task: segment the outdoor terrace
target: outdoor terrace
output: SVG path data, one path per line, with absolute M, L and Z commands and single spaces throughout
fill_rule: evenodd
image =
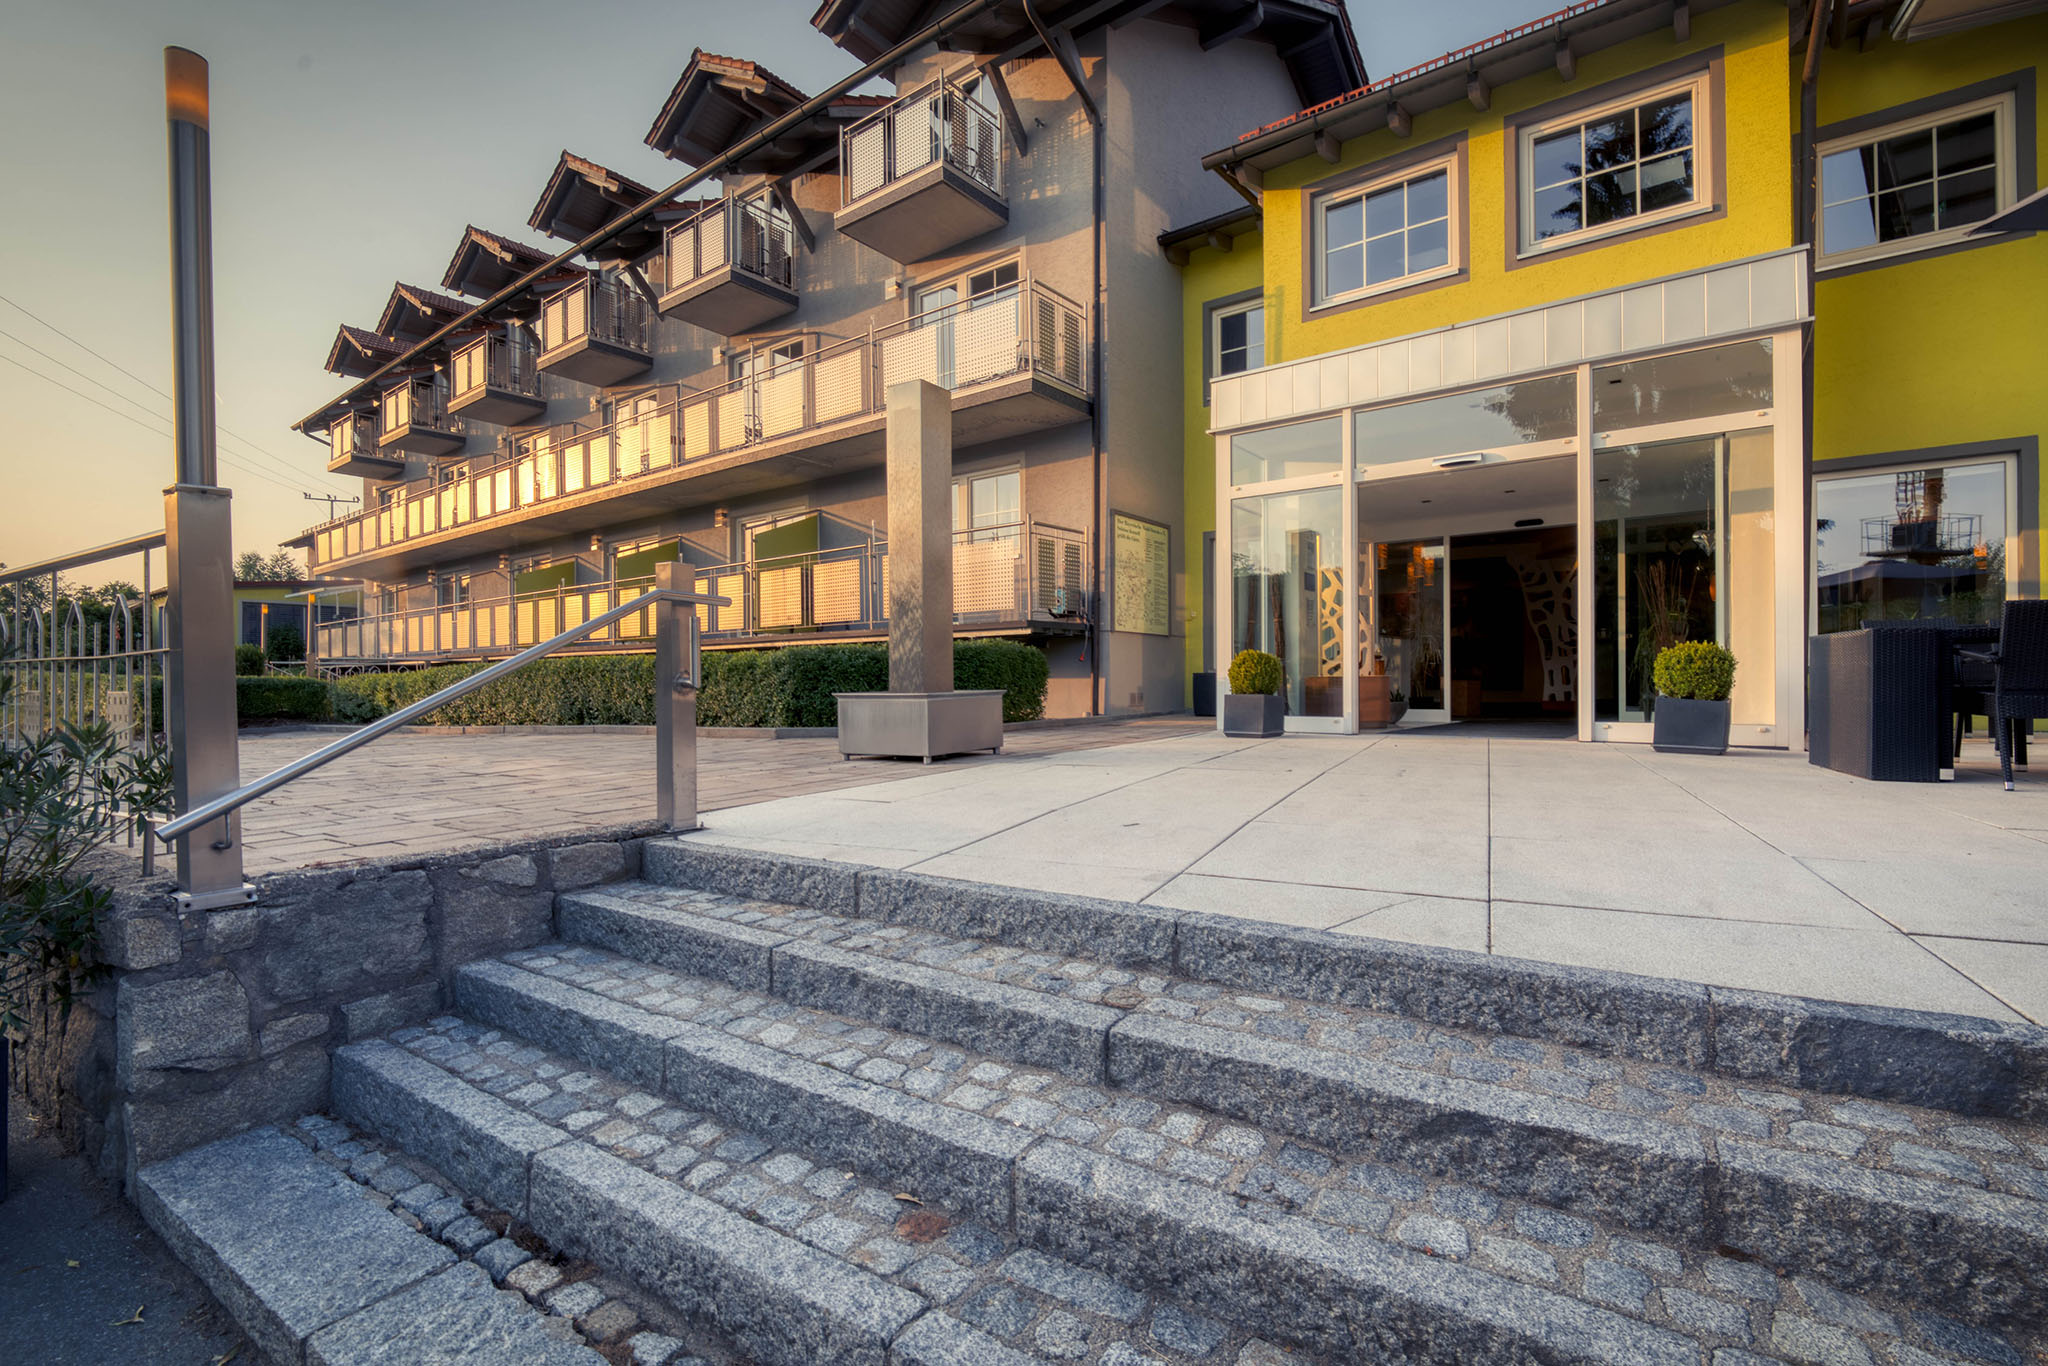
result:
M 328 471 L 347 476 L 380 479 L 398 478 L 403 474 L 405 462 L 401 456 L 380 451 L 377 438 L 377 419 L 372 413 L 347 413 L 329 427 L 330 454 Z
M 666 231 L 663 254 L 665 287 L 659 301 L 662 315 L 726 336 L 741 334 L 796 310 L 796 230 L 790 215 L 765 196 L 729 197 L 708 203 Z
M 315 570 L 389 580 L 456 556 L 507 551 L 618 524 L 622 519 L 800 483 L 827 472 L 881 465 L 884 453 L 883 395 L 890 384 L 920 378 L 952 390 L 956 445 L 965 446 L 1063 426 L 1086 415 L 1088 402 L 1085 316 L 1079 305 L 1030 281 L 822 348 L 774 369 L 700 391 L 600 427 L 560 426 L 524 439 L 502 457 L 472 459 L 443 484 L 413 482 L 382 506 L 316 526 L 302 535 Z
M 951 79 L 927 84 L 841 133 L 843 206 L 834 223 L 841 233 L 894 260 L 906 263 L 922 260 L 1002 226 L 1009 219 L 1004 187 L 1004 150 L 997 114 Z
M 692 568 L 695 591 L 726 597 L 729 605 L 697 609 L 707 643 L 878 638 L 888 631 L 889 556 L 886 541 L 873 539 L 853 545 L 754 561 Z M 650 590 L 654 580 L 645 576 L 437 606 L 380 613 L 318 626 L 314 655 L 325 668 L 503 656 L 580 624 Z M 1076 632 L 1086 619 L 1087 539 L 1081 531 L 1026 521 L 1007 526 L 955 532 L 953 551 L 955 629 L 971 634 Z M 655 623 L 651 608 L 595 633 L 578 648 L 598 653 L 653 648 Z

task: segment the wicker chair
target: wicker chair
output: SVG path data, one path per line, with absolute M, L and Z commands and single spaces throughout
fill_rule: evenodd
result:
M 2048 601 L 2030 600 L 2004 603 L 1998 643 L 1990 652 L 1965 652 L 1968 659 L 1989 663 L 1993 679 L 1990 716 L 1993 739 L 1997 745 L 2006 790 L 2013 790 L 2013 761 L 2022 723 L 2048 717 Z

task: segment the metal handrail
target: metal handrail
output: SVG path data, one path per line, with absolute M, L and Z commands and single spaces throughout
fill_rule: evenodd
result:
M 167 845 L 206 823 L 225 817 L 251 801 L 293 781 L 427 713 L 437 709 L 630 614 L 658 602 L 726 607 L 730 600 L 720 596 L 657 588 L 413 703 L 333 743 L 293 761 L 231 792 L 207 802 L 157 828 L 153 833 Z M 699 671 L 692 651 L 684 678 L 674 680 L 695 687 Z M 688 615 L 693 639 L 695 614 Z

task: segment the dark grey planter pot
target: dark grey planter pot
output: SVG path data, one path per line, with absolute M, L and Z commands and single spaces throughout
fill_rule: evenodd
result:
M 1283 700 L 1279 695 L 1249 694 L 1227 694 L 1221 700 L 1225 736 L 1241 738 L 1268 738 L 1280 736 L 1283 731 Z
M 1658 696 L 1653 713 L 1653 748 L 1659 752 L 1720 755 L 1727 750 L 1730 726 L 1730 703 L 1726 701 L 1709 701 L 1663 696 Z

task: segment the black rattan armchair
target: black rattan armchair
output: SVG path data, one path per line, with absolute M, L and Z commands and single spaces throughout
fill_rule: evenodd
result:
M 2013 790 L 2013 752 L 2021 743 L 2021 724 L 2048 717 L 2048 600 L 2007 601 L 2003 608 L 1998 644 L 1989 651 L 1965 651 L 1967 659 L 1988 664 L 1992 671 L 1989 716 L 2006 790 Z

